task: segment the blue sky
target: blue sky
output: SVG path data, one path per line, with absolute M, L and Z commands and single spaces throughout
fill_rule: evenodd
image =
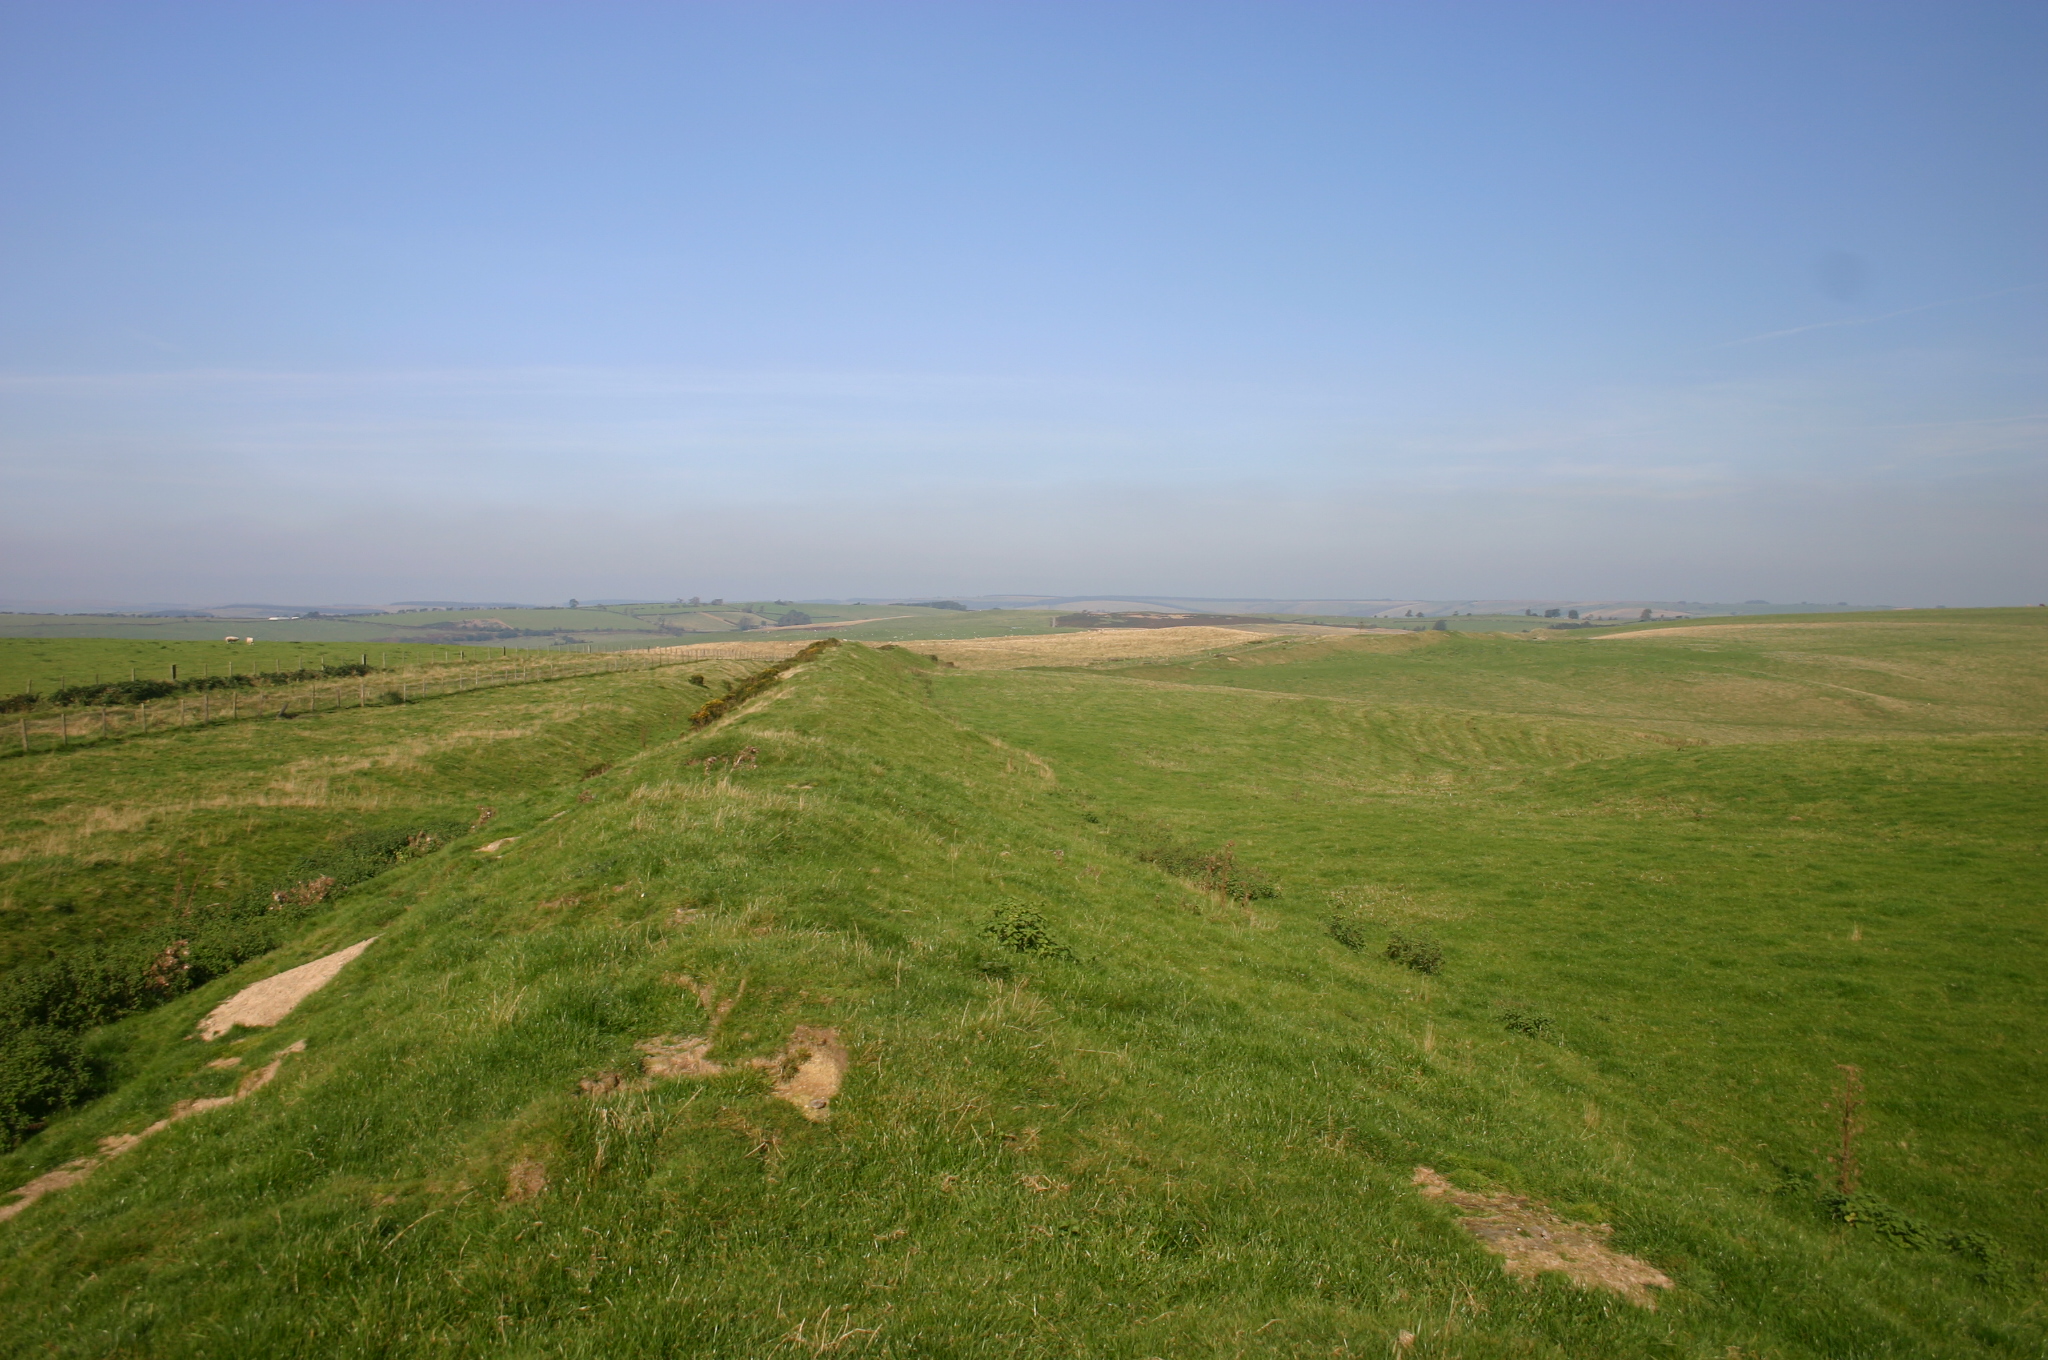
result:
M 2007 603 L 2047 598 L 2048 8 L 2036 3 L 1823 4 L 799 3 L 0 3 L 0 597 L 330 600 L 1028 591 L 1337 597 L 1541 596 Z

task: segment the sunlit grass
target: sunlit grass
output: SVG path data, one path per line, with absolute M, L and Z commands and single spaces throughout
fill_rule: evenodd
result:
M 758 708 L 684 739 L 617 740 L 685 696 L 644 677 L 574 682 L 615 754 L 587 781 L 533 697 L 524 738 L 422 753 L 438 791 L 514 785 L 488 835 L 520 837 L 498 855 L 475 854 L 483 834 L 371 881 L 280 954 L 102 1036 L 127 1080 L 0 1163 L 23 1180 L 222 1082 L 190 1026 L 233 987 L 375 933 L 379 942 L 275 1031 L 239 1040 L 252 1060 L 303 1038 L 309 1046 L 260 1097 L 183 1123 L 0 1229 L 17 1261 L 0 1284 L 23 1348 L 63 1354 L 1003 1355 L 1936 1356 L 2038 1351 L 2033 1282 L 2003 1294 L 1950 1252 L 1903 1252 L 1825 1218 L 1818 1200 L 1836 1063 L 1861 1065 L 1871 1100 L 1863 1149 L 1867 1188 L 1931 1224 L 1988 1233 L 2033 1270 L 2048 1250 L 2036 1204 L 2042 738 L 1965 730 L 1981 677 L 2035 665 L 2023 644 L 1992 635 L 1951 642 L 1951 690 L 1919 694 L 1938 719 L 1857 712 L 1839 725 L 1688 708 L 1686 672 L 1604 655 L 1624 642 L 1281 643 L 1238 663 L 1202 660 L 1117 673 L 966 673 L 850 646 L 805 667 Z M 1615 1224 L 1617 1241 L 1678 1281 L 1656 1313 L 1552 1280 L 1524 1289 L 1407 1181 L 1419 1162 Z M 579 1080 L 634 1067 L 639 1039 L 704 1032 L 703 1005 L 677 975 L 745 990 L 712 1050 L 727 1075 L 584 1096 Z M 836 1028 L 855 1065 L 824 1124 L 772 1099 L 759 1069 L 798 1025 Z M 1242 902 L 1140 860 L 1161 836 L 1232 853 L 1280 880 L 1280 897 Z M 1426 927 L 1446 953 L 1434 976 L 1339 943 L 1325 927 L 1337 910 L 1384 929 Z M 982 925 L 1022 904 L 1074 957 L 997 954 Z M 411 766 L 335 747 L 293 777 L 403 782 Z M 203 786 L 265 775 L 252 751 L 207 766 L 206 733 L 181 778 Z M 428 704 L 382 738 L 394 752 L 458 725 Z M 1598 711 L 1600 685 L 1628 690 L 1647 718 Z M 1503 1026 L 1503 1005 L 1553 1022 L 1538 1039 Z M 1999 713 L 2038 701 L 2015 681 Z

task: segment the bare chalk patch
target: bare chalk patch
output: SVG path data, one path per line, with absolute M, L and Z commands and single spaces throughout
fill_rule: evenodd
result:
M 513 1165 L 508 1171 L 504 1199 L 508 1202 L 520 1202 L 534 1198 L 547 1188 L 548 1182 L 544 1168 L 537 1160 L 525 1159 Z
M 780 1056 L 754 1059 L 752 1065 L 772 1070 L 779 1075 L 772 1094 L 795 1105 L 805 1118 L 817 1123 L 829 1118 L 829 1101 L 837 1094 L 851 1061 L 848 1052 L 839 1042 L 836 1030 L 797 1026 Z
M 1461 1190 L 1427 1166 L 1417 1166 L 1411 1179 L 1424 1197 L 1446 1201 L 1460 1210 L 1460 1224 L 1489 1250 L 1502 1257 L 1505 1272 L 1525 1280 L 1547 1271 L 1561 1272 L 1582 1286 L 1608 1289 L 1643 1307 L 1655 1308 L 1650 1288 L 1671 1289 L 1674 1282 L 1648 1263 L 1613 1250 L 1606 1242 L 1613 1230 L 1607 1225 L 1590 1225 L 1564 1220 L 1539 1203 L 1511 1195 L 1491 1195 Z
M 641 1061 L 642 1072 L 649 1078 L 660 1079 L 683 1077 L 714 1077 L 724 1074 L 725 1068 L 707 1058 L 714 1039 L 701 1036 L 664 1036 L 643 1041 L 634 1047 L 644 1055 Z
M 303 999 L 324 987 L 351 961 L 361 954 L 375 937 L 249 986 L 210 1012 L 197 1027 L 201 1038 L 209 1042 L 227 1033 L 233 1026 L 270 1027 L 280 1023 Z
M 234 1104 L 268 1084 L 276 1075 L 286 1056 L 305 1050 L 302 1040 L 281 1051 L 270 1063 L 246 1075 L 231 1096 L 190 1099 L 176 1103 L 169 1115 L 137 1133 L 113 1135 L 100 1140 L 101 1155 L 73 1160 L 12 1191 L 18 1198 L 0 1208 L 0 1222 L 12 1218 L 47 1194 L 82 1181 L 106 1161 L 125 1152 L 174 1123 L 212 1109 Z
M 585 1095 L 604 1096 L 616 1090 L 645 1090 L 656 1080 L 679 1078 L 705 1078 L 723 1075 L 728 1069 L 708 1057 L 721 1027 L 747 989 L 744 977 L 730 995 L 721 997 L 716 979 L 702 983 L 683 973 L 666 979 L 693 994 L 707 1015 L 706 1035 L 663 1035 L 641 1041 L 634 1046 L 641 1055 L 641 1080 L 630 1081 L 621 1073 L 611 1071 L 578 1083 Z

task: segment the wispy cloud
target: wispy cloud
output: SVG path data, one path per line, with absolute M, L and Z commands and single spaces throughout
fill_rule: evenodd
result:
M 2044 287 L 2048 287 L 2048 283 L 2035 283 L 2016 287 L 1943 300 L 1868 317 L 1850 318 L 1781 329 L 1728 341 L 1707 347 L 1708 351 L 1756 343 L 1824 329 L 1867 325 L 1916 313 L 2035 290 Z

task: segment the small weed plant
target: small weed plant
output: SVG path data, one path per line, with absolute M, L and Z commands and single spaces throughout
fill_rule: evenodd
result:
M 1361 951 L 1370 947 L 1377 932 L 1374 924 L 1349 913 L 1340 913 L 1331 917 L 1326 924 L 1326 932 L 1340 944 L 1353 951 Z
M 1434 975 L 1441 971 L 1443 964 L 1443 952 L 1441 946 L 1432 938 L 1426 935 L 1395 932 L 1388 940 L 1383 951 L 1386 958 L 1419 973 Z
M 1534 1009 L 1524 1002 L 1513 1001 L 1496 1004 L 1495 1011 L 1496 1019 L 1507 1031 L 1533 1038 L 1547 1038 L 1553 1033 L 1554 1023 L 1551 1017 Z
M 1011 954 L 1032 958 L 1072 962 L 1077 959 L 1072 950 L 1054 935 L 1036 909 L 1016 903 L 1005 903 L 995 909 L 981 930 L 981 934 L 994 945 Z

